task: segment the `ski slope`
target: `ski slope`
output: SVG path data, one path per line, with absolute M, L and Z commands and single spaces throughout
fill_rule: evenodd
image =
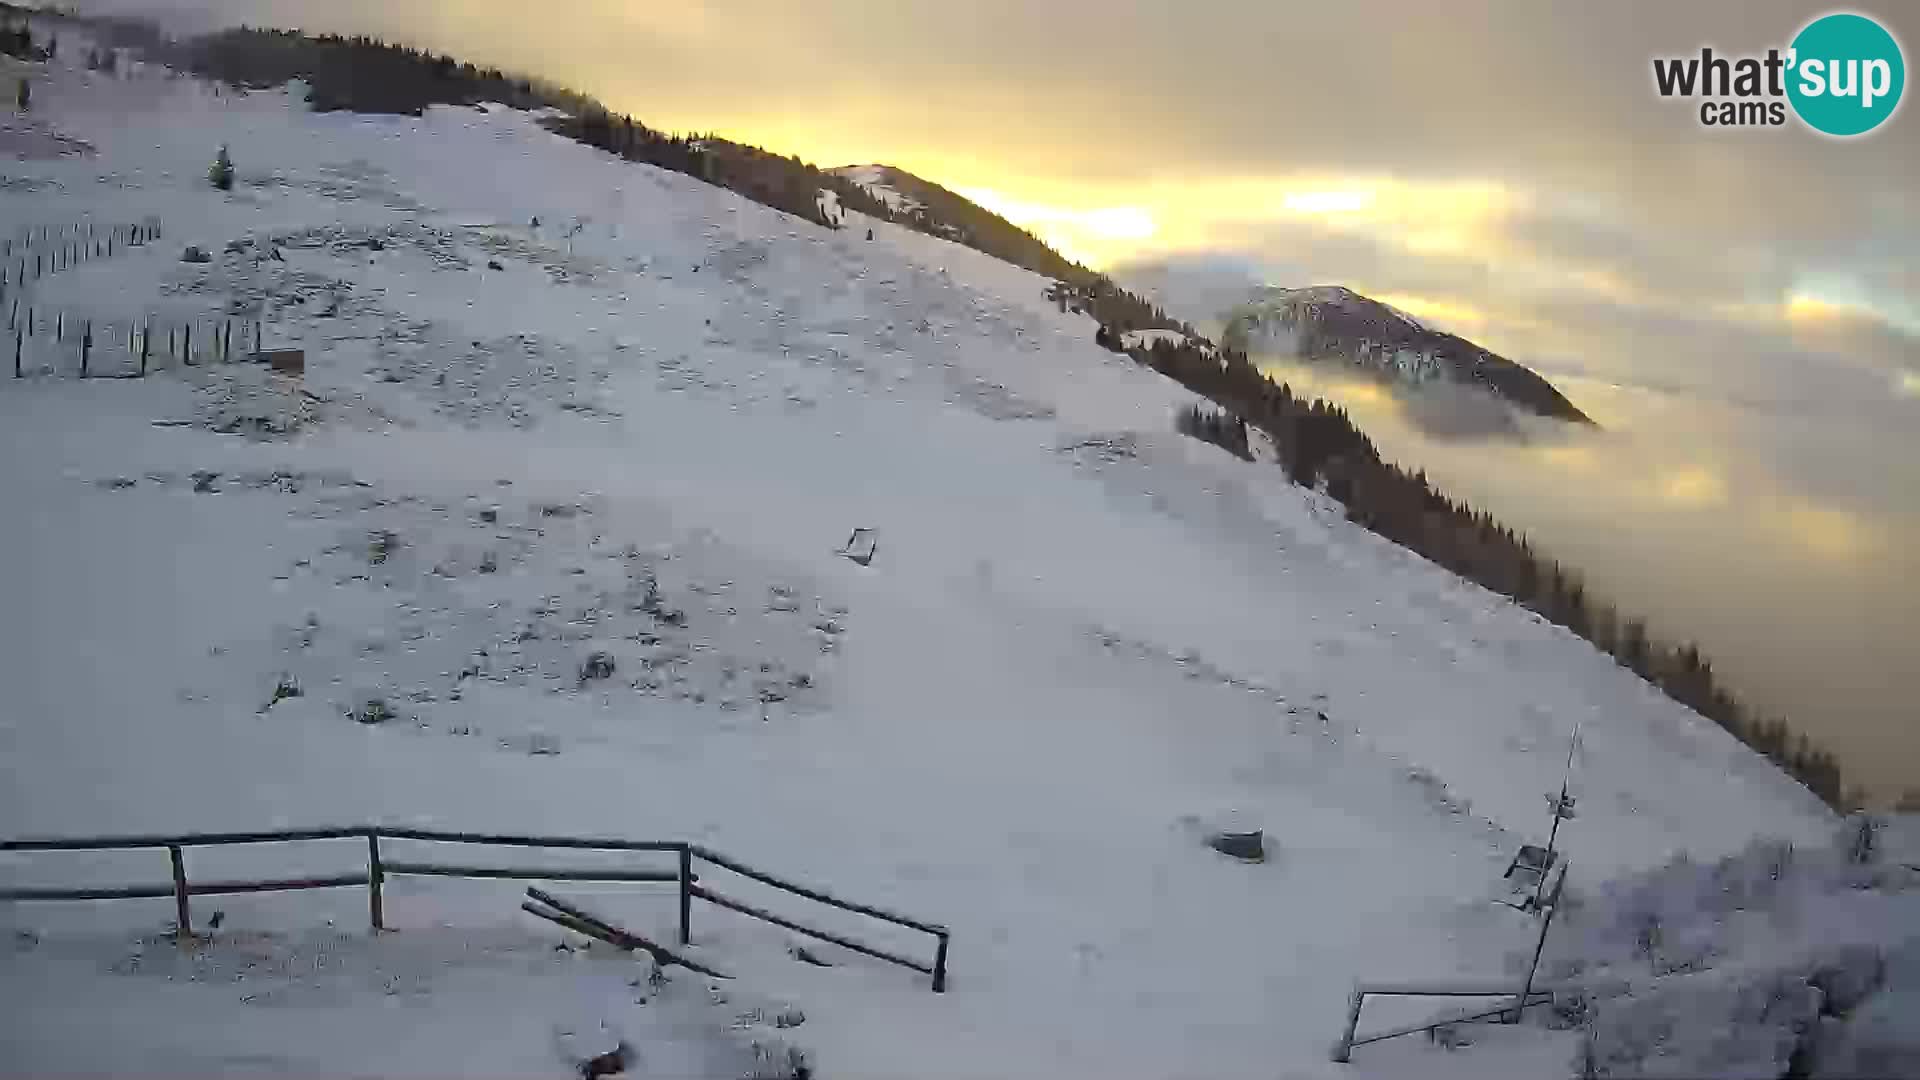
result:
M 1330 501 L 1171 429 L 1190 393 L 1092 342 L 1094 324 L 1045 300 L 1046 280 L 957 245 L 853 214 L 838 232 L 558 138 L 509 109 L 436 109 L 421 119 L 307 113 L 283 91 L 237 95 L 146 67 L 121 80 L 67 68 L 40 81 L 31 117 L 6 119 L 2 146 L 86 143 L 90 152 L 7 160 L 0 236 L 45 223 L 163 221 L 164 240 L 31 283 L 34 305 L 98 323 L 258 317 L 268 345 L 307 351 L 297 388 L 251 365 L 157 363 L 147 379 L 78 379 L 74 345 L 35 339 L 27 379 L 0 378 L 0 686 L 0 818 L 9 834 L 145 832 L 383 820 L 465 829 L 692 839 L 844 895 L 951 926 L 953 986 L 937 997 L 902 972 L 842 955 L 831 969 L 794 963 L 768 928 L 703 910 L 696 943 L 759 993 L 807 1012 L 793 1038 L 834 1078 L 1441 1076 L 1421 1047 L 1327 1062 L 1354 978 L 1502 977 L 1531 946 L 1535 923 L 1486 900 L 1518 843 L 1540 841 L 1576 726 L 1579 816 L 1561 835 L 1579 881 L 1740 848 L 1756 835 L 1823 842 L 1834 821 L 1811 796 L 1742 746 L 1558 628 L 1345 522 Z M 266 1067 L 217 1045 L 183 1048 L 96 959 L 100 948 L 161 929 L 170 911 L 135 903 L 78 913 L 16 906 L 5 917 L 43 942 L 10 978 L 48 996 L 0 1022 L 18 1058 L 86 1072 Z M 518 994 L 458 972 L 409 1000 L 424 1024 L 461 1011 L 490 1033 L 427 1061 L 387 1053 L 405 1027 L 350 1022 L 367 1003 L 346 989 L 300 997 L 325 1019 L 284 1026 L 283 1060 L 365 1074 L 523 1072 L 547 1047 L 500 1051 Z M 403 924 L 456 952 L 447 924 L 526 942 L 545 932 L 490 886 L 434 882 L 389 901 Z M 227 904 L 232 933 L 299 935 L 363 902 L 272 896 Z M 1530 1075 L 1571 1052 L 1566 1034 L 1522 1030 L 1453 1068 Z M 166 990 L 200 1032 L 254 1015 L 238 987 L 206 979 Z M 125 878 L 125 863 L 49 856 L 0 864 L 13 882 Z M 1255 867 L 1221 858 L 1200 837 L 1227 816 L 1266 828 L 1274 857 Z M 129 1020 L 110 1047 L 41 1019 L 66 1007 Z M 833 555 L 855 526 L 878 530 L 878 557 L 866 568 Z M 669 934 L 671 898 L 620 907 L 638 928 Z M 230 144 L 240 181 L 223 195 L 204 176 L 218 145 Z M 94 371 L 131 370 L 122 345 L 96 350 Z M 368 726 L 352 715 L 377 698 L 394 719 Z M 615 662 L 609 679 L 579 676 L 595 652 Z

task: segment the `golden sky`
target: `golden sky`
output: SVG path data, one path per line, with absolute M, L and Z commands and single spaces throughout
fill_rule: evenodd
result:
M 1494 346 L 1533 350 L 1585 336 L 1561 317 L 1567 310 L 1749 322 L 1777 334 L 1796 299 L 1842 301 L 1914 336 L 1920 326 L 1920 121 L 1908 112 L 1871 137 L 1842 144 L 1793 129 L 1704 134 L 1693 111 L 1651 93 L 1649 59 L 1713 43 L 1724 51 L 1775 45 L 1824 7 L 1806 0 L 1710 0 L 1648 12 L 1628 6 L 1492 2 L 1475 18 L 1423 0 L 1294 5 L 1252 0 L 1049 0 L 816 0 L 549 0 L 535 7 L 513 0 L 77 0 L 83 10 L 129 9 L 380 34 L 573 84 L 661 129 L 718 132 L 825 165 L 877 162 L 901 167 L 970 196 L 1097 268 L 1232 254 L 1253 278 L 1281 285 L 1335 280 L 1425 311 L 1445 328 L 1495 335 Z M 1869 3 L 1898 32 L 1911 8 Z

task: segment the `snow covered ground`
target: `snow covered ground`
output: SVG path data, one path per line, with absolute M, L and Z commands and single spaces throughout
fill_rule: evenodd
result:
M 1204 339 L 1192 338 L 1180 331 L 1159 329 L 1128 331 L 1122 335 L 1122 344 L 1126 349 L 1151 348 L 1158 343 L 1165 342 L 1175 345 L 1195 344 L 1211 352 L 1211 348 Z
M 33 339 L 23 380 L 0 377 L 1 818 L 9 835 L 251 828 L 376 820 L 468 829 L 694 840 L 788 876 L 952 927 L 951 992 L 823 946 L 836 967 L 796 964 L 770 928 L 702 907 L 695 948 L 732 966 L 746 991 L 806 1012 L 792 1038 L 833 1078 L 1530 1075 L 1574 1053 L 1572 1034 L 1497 1032 L 1471 1056 L 1387 1043 L 1340 1067 L 1325 1060 L 1354 978 L 1507 977 L 1536 924 L 1486 900 L 1519 842 L 1540 840 L 1575 726 L 1580 817 L 1562 832 L 1576 882 L 1742 848 L 1755 834 L 1824 842 L 1831 815 L 1767 763 L 1561 630 L 1345 522 L 1326 500 L 1170 428 L 1188 392 L 1092 342 L 1092 324 L 1045 301 L 1046 280 L 957 245 L 856 215 L 832 232 L 680 176 L 613 160 L 504 109 L 435 109 L 422 119 L 305 113 L 281 91 L 236 95 L 145 68 L 122 80 L 68 68 L 39 81 L 32 115 L 4 120 L 0 237 L 41 225 L 162 221 L 165 239 L 32 282 L 33 306 L 99 325 L 259 319 L 267 346 L 306 349 L 305 378 L 166 357 L 146 379 L 77 379 L 77 344 Z M 389 898 L 402 930 L 375 941 L 311 936 L 352 925 L 361 897 L 260 896 L 227 905 L 226 933 L 278 958 L 337 954 L 347 974 L 260 997 L 231 980 L 124 971 L 171 917 L 166 902 L 7 910 L 18 937 L 0 1043 L 37 1072 L 338 1071 L 360 1075 L 561 1069 L 547 1030 L 556 993 L 659 1037 L 691 1076 L 742 1050 L 725 1010 L 631 1005 L 628 961 L 554 959 L 550 935 L 493 886 L 435 881 Z M 8 881 L 151 880 L 146 857 L 40 856 L 0 863 Z M 1241 865 L 1200 842 L 1226 816 L 1266 828 L 1274 857 Z M 642 932 L 670 935 L 672 903 L 654 894 L 618 909 Z M 397 1007 L 375 981 L 412 963 L 435 970 Z M 866 568 L 833 555 L 855 527 L 877 530 L 878 556 Z M 218 145 L 231 144 L 239 183 L 223 195 L 204 176 Z M 292 856 L 263 849 L 217 857 L 237 876 Z M 92 369 L 130 372 L 138 359 L 110 334 Z M 418 1058 L 416 1025 L 447 1055 Z M 153 1010 L 153 1024 L 95 1022 Z
M 908 214 L 922 208 L 919 201 L 897 190 L 887 183 L 888 176 L 885 166 L 870 164 L 835 168 L 829 171 L 853 182 L 863 188 L 896 214 Z

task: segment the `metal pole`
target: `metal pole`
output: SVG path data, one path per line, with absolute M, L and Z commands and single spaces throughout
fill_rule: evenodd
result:
M 184 867 L 182 849 L 177 845 L 167 845 L 171 863 L 176 904 L 176 942 L 184 946 L 192 937 L 188 890 Z
M 1341 1038 L 1336 1045 L 1331 1059 L 1337 1063 L 1349 1063 L 1365 993 L 1362 989 L 1356 988 L 1350 996 L 1348 1015 Z
M 692 887 L 692 858 L 690 846 L 683 844 L 678 848 L 679 868 L 679 941 L 682 946 L 690 944 Z
M 379 845 L 379 833 L 370 830 L 367 835 L 369 851 L 369 910 L 370 924 L 374 931 L 384 930 L 383 901 L 382 891 L 384 874 Z
M 1547 935 L 1560 901 L 1566 878 L 1564 870 L 1558 880 L 1539 933 L 1527 976 L 1520 994 L 1515 1003 L 1510 1023 L 1518 1024 L 1525 1006 L 1529 998 Z
M 1563 783 L 1557 800 L 1554 804 L 1548 851 L 1534 894 L 1534 905 L 1536 910 L 1540 907 L 1546 877 L 1555 860 L 1558 827 L 1569 809 L 1568 796 L 1571 770 L 1580 739 L 1581 725 L 1577 722 L 1570 739 L 1569 750 L 1563 773 Z

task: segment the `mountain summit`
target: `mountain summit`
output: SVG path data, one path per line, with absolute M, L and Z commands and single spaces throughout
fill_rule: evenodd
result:
M 1541 416 L 1589 425 L 1595 423 L 1540 374 L 1457 335 L 1432 328 L 1407 313 L 1340 285 L 1319 285 L 1302 288 L 1259 287 L 1250 300 L 1231 311 L 1223 337 L 1227 347 L 1248 351 L 1276 351 L 1311 359 L 1336 357 L 1403 381 L 1421 384 L 1440 381 L 1477 385 L 1498 397 Z

